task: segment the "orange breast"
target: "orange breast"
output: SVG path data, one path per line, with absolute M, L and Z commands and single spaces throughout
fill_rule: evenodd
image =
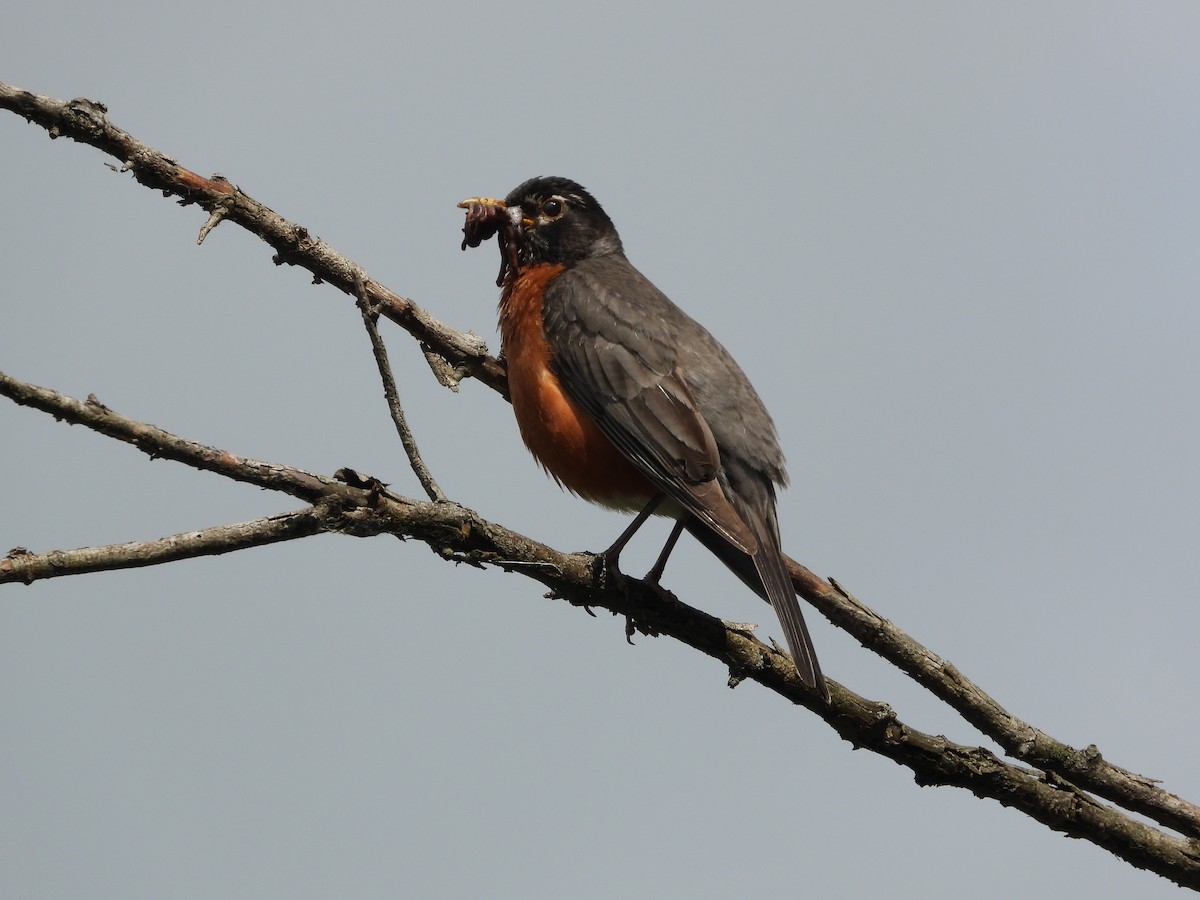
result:
M 504 352 L 507 362 L 511 400 L 523 440 L 536 459 L 562 486 L 591 501 L 619 509 L 640 509 L 658 492 L 603 434 L 586 413 L 567 393 L 551 368 L 551 351 L 543 330 L 542 297 L 546 284 L 565 268 L 561 265 L 546 265 L 527 269 L 505 288 L 500 301 L 500 327 Z

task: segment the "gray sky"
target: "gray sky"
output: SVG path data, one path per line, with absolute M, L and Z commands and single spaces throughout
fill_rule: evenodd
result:
M 218 171 L 456 327 L 494 338 L 496 248 L 460 253 L 461 197 L 503 193 L 531 174 L 566 174 L 591 188 L 615 219 L 633 262 L 722 339 L 751 375 L 778 422 L 794 481 L 780 508 L 786 548 L 958 665 L 1012 711 L 1053 734 L 1200 800 L 1199 727 L 1189 701 L 1196 681 L 1198 478 L 1200 143 L 1200 6 L 1183 3 L 779 3 L 708 12 L 693 4 L 302 4 L 43 4 L 6 11 L 0 78 L 48 95 L 103 100 L 116 123 L 201 173 Z M 445 565 L 420 543 L 327 537 L 223 558 L 7 588 L 0 601 L 0 896 L 37 898 L 720 897 L 758 892 L 830 897 L 1179 896 L 1172 885 L 962 790 L 917 788 L 906 770 L 844 744 L 821 721 L 750 684 L 729 692 L 721 666 L 664 639 L 625 644 L 621 621 L 547 601 L 527 579 Z M 345 297 L 271 261 L 269 248 L 229 224 L 194 246 L 203 218 L 105 168 L 107 157 L 0 114 L 1 369 L 224 449 L 328 473 L 347 465 L 419 494 L 388 421 L 357 311 Z M 0 546 L 46 550 L 146 538 L 294 509 L 296 502 L 184 468 L 0 402 Z M 405 401 L 427 460 L 454 499 L 563 550 L 606 547 L 624 520 L 559 492 L 523 451 L 507 404 L 471 382 L 455 397 L 436 385 L 410 339 L 387 330 Z M 824 671 L 924 729 L 976 744 L 978 734 L 810 611 Z M 777 632 L 769 610 L 691 543 L 683 544 L 664 580 L 690 604 Z M 658 549 L 648 537 L 626 559 L 636 573 Z

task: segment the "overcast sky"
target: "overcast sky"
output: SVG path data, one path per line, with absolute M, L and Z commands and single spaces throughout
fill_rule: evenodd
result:
M 200 173 L 219 172 L 457 328 L 495 339 L 495 245 L 460 253 L 461 198 L 504 193 L 532 174 L 566 174 L 592 189 L 617 223 L 632 261 L 728 345 L 775 414 L 794 482 L 779 506 L 785 546 L 976 679 L 1016 716 L 1200 801 L 1196 573 L 1200 510 L 1197 335 L 1200 331 L 1200 8 L 1194 3 L 754 3 L 710 11 L 688 3 L 231 4 L 47 3 L 9 8 L 0 35 L 0 79 L 52 96 L 102 100 L 116 123 Z M 0 601 L 0 896 L 17 898 L 630 897 L 1179 897 L 1172 884 L 961 790 L 917 788 L 907 770 L 843 743 L 821 720 L 750 683 L 730 692 L 722 666 L 664 638 L 624 643 L 623 621 L 548 601 L 529 579 L 445 564 L 420 543 L 331 536 L 219 558 L 3 589 Z M 390 425 L 354 303 L 295 268 L 272 266 L 268 247 L 231 224 L 194 244 L 204 217 L 106 168 L 109 158 L 0 113 L 0 369 L 229 451 L 328 473 L 347 465 L 420 495 Z M 41 551 L 156 537 L 297 508 L 297 501 L 184 468 L 4 401 L 0 403 L 0 545 Z M 427 461 L 454 500 L 562 550 L 605 548 L 626 520 L 559 492 L 523 450 L 508 405 L 476 383 L 453 395 L 436 385 L 411 339 L 387 327 L 402 394 Z M 824 671 L 924 730 L 978 744 L 979 734 L 810 610 Z M 777 635 L 771 611 L 686 539 L 663 579 L 689 603 Z M 626 557 L 631 573 L 651 563 L 665 522 Z

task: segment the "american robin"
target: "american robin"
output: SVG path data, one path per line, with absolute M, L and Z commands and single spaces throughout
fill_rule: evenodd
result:
M 618 232 L 600 204 L 579 184 L 560 177 L 537 177 L 518 186 L 503 200 L 473 198 L 458 204 L 467 210 L 464 249 L 497 234 L 501 249 L 499 320 L 512 404 L 523 440 L 534 456 L 559 484 L 590 501 L 639 514 L 604 556 L 615 571 L 620 550 L 652 513 L 672 516 L 678 520 L 647 579 L 656 585 L 669 555 L 684 527 L 776 610 L 801 679 L 830 700 L 782 553 L 776 514 L 776 486 L 786 486 L 787 478 L 774 424 L 753 386 L 726 349 L 704 328 L 674 304 L 626 259 Z

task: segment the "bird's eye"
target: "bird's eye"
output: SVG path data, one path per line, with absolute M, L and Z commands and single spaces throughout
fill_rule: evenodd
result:
M 562 214 L 564 207 L 563 201 L 557 197 L 553 197 L 543 202 L 541 206 L 541 211 L 544 216 L 549 219 L 554 219 Z

